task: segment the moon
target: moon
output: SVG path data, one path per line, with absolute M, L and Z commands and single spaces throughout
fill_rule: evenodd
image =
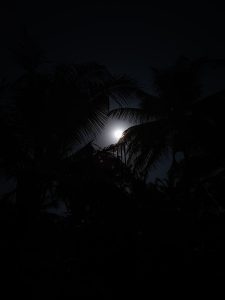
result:
M 109 119 L 105 125 L 105 126 L 102 131 L 97 137 L 95 141 L 95 144 L 100 147 L 107 147 L 110 145 L 118 143 L 118 141 L 122 138 L 125 131 L 130 127 L 134 125 L 134 123 L 122 120 Z
M 116 129 L 114 132 L 114 137 L 118 140 L 123 136 L 123 132 L 124 130 L 120 128 L 121 129 Z

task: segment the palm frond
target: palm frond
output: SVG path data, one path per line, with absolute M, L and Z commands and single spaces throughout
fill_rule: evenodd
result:
M 125 107 L 121 108 L 118 108 L 110 111 L 108 115 L 114 118 L 126 120 L 137 123 L 140 123 L 148 121 L 151 119 L 151 116 L 149 116 L 148 112 L 145 111 L 139 108 L 130 108 Z
M 120 148 L 125 147 L 126 151 L 127 159 L 127 164 L 131 166 L 133 170 L 137 173 L 145 173 L 152 168 L 154 168 L 162 157 L 168 153 L 168 142 L 167 138 L 169 130 L 169 124 L 164 120 L 158 120 L 160 121 L 147 122 L 143 124 L 136 125 L 129 128 L 125 131 L 123 136 L 115 146 L 116 148 Z
M 169 156 L 170 151 L 169 150 L 170 148 L 166 145 L 163 143 L 157 145 L 153 145 L 155 146 L 151 149 L 150 148 L 145 151 L 142 152 L 141 155 L 139 155 L 135 161 L 134 166 L 137 172 L 140 172 L 146 174 L 157 168 L 159 164 L 164 158 L 168 158 Z

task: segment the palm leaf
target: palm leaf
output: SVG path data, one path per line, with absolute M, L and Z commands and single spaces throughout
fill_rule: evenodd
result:
M 127 120 L 133 122 L 137 123 L 149 121 L 151 117 L 152 116 L 149 116 L 148 112 L 145 111 L 139 108 L 130 108 L 125 107 L 121 108 L 118 108 L 110 111 L 108 115 L 114 118 Z
M 157 163 L 162 157 L 168 153 L 168 142 L 167 137 L 169 129 L 169 124 L 164 120 L 158 120 L 160 121 L 148 122 L 142 124 L 136 125 L 129 128 L 124 132 L 123 136 L 115 146 L 116 148 L 121 147 L 119 148 L 125 147 L 128 158 L 127 163 L 138 173 L 146 172 L 146 170 L 155 167 Z

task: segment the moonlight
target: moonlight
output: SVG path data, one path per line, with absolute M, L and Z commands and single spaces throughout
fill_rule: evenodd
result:
M 118 141 L 123 135 L 123 130 L 121 129 L 116 129 L 114 132 L 114 136 Z

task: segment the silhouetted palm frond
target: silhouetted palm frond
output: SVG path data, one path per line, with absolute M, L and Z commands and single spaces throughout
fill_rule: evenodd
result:
M 147 122 L 143 124 L 136 125 L 129 128 L 124 132 L 123 137 L 119 141 L 116 147 L 125 147 L 127 156 L 127 163 L 132 166 L 133 170 L 137 173 L 144 174 L 152 168 L 156 166 L 158 161 L 163 157 L 161 156 L 168 154 L 169 144 L 167 137 L 169 129 L 169 124 L 164 120 L 158 120 L 160 121 Z
M 143 110 L 139 108 L 119 108 L 110 111 L 109 116 L 114 117 L 112 118 L 122 119 L 137 123 L 148 121 L 151 119 L 151 116 L 149 116 L 148 112 Z

